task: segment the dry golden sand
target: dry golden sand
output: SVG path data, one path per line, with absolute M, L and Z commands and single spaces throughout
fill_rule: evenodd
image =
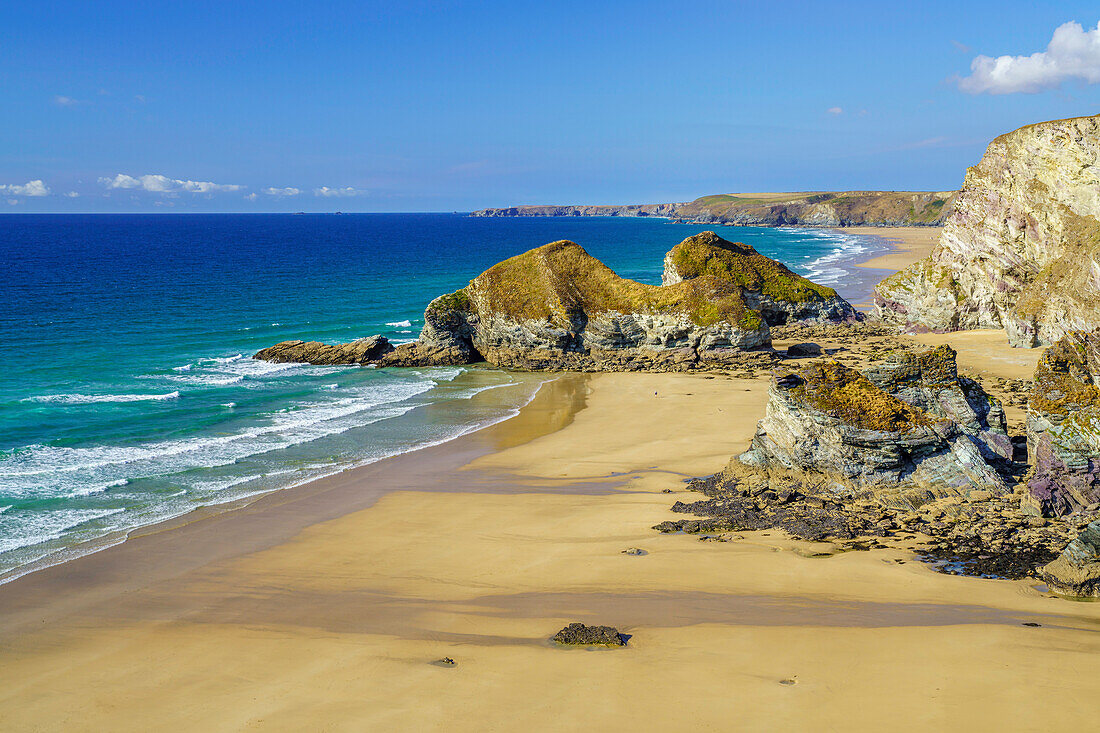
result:
M 809 559 L 806 546 L 770 533 L 748 533 L 742 541 L 719 543 L 653 532 L 673 501 L 697 496 L 681 490 L 683 478 L 714 472 L 746 446 L 766 403 L 767 382 L 688 375 L 608 374 L 553 380 L 519 417 L 459 440 L 278 494 L 243 509 L 186 523 L 0 587 L 0 728 L 6 731 L 435 730 L 1048 730 L 1093 726 L 1100 682 L 1100 605 L 1051 599 L 1025 583 L 941 576 L 897 548 Z M 632 637 L 626 649 L 556 649 L 547 638 L 571 620 L 614 625 Z M 968 335 L 952 340 L 963 361 L 1000 369 L 988 356 L 992 336 Z M 458 661 L 453 668 L 431 664 L 445 655 Z M 623 555 L 628 546 L 648 550 L 645 556 Z
M 942 227 L 848 227 L 843 230 L 850 233 L 876 236 L 887 240 L 896 250 L 859 264 L 859 267 L 897 271 L 928 255 L 936 244 L 942 231 Z

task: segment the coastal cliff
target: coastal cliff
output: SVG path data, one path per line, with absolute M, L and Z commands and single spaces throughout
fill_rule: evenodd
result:
M 810 192 L 774 194 L 725 194 L 705 196 L 691 202 L 641 205 L 559 206 L 522 206 L 475 211 L 471 215 L 477 217 L 611 216 L 656 216 L 699 223 L 753 226 L 809 225 L 814 226 L 940 226 L 953 209 L 955 192 L 916 192 L 850 191 L 846 192 Z
M 417 342 L 391 347 L 374 343 L 371 362 L 379 366 L 422 366 L 486 361 L 498 367 L 527 370 L 607 371 L 616 370 L 680 371 L 727 365 L 745 360 L 770 360 L 771 353 L 756 351 L 771 344 L 770 326 L 799 322 L 856 322 L 863 317 L 831 288 L 813 283 L 747 245 L 729 242 L 709 231 L 685 239 L 666 255 L 662 286 L 650 285 L 624 279 L 572 241 L 553 242 L 497 264 L 471 281 L 464 289 L 435 298 L 425 310 L 425 326 Z M 357 356 L 363 349 L 288 342 L 258 352 L 254 358 L 287 358 L 310 363 L 332 363 L 333 356 L 346 352 Z M 344 363 L 364 363 L 358 356 Z
M 884 280 L 876 290 L 876 307 L 882 319 L 911 329 L 941 331 L 1004 328 L 1012 345 L 1027 347 L 1048 345 L 1073 329 L 1091 330 L 1100 324 L 1100 115 L 1034 124 L 995 138 L 978 164 L 969 170 L 938 244 L 929 257 Z

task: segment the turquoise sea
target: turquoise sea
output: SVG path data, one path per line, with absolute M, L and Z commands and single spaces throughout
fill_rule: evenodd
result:
M 434 296 L 457 289 L 495 262 L 556 239 L 573 239 L 625 277 L 659 284 L 663 254 L 682 239 L 709 227 L 642 218 L 480 219 L 457 214 L 380 214 L 368 215 L 0 215 L 0 255 L 7 266 L 0 282 L 0 341 L 7 347 L 0 375 L 0 581 L 125 538 L 127 531 L 197 509 L 257 495 L 454 437 L 508 417 L 530 398 L 540 379 L 481 367 L 391 370 L 270 364 L 249 359 L 257 349 L 291 337 L 339 342 L 380 332 L 397 343 L 417 337 L 424 307 Z M 719 228 L 721 236 L 746 243 L 850 297 L 858 286 L 849 265 L 883 248 L 879 240 L 826 230 Z M 491 408 L 469 398 L 489 388 L 503 390 Z M 443 401 L 447 410 L 419 409 Z

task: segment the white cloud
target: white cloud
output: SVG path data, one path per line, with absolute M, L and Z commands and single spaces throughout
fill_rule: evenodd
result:
M 837 105 L 826 110 L 828 114 L 835 116 L 841 115 L 843 113 L 843 109 Z
M 136 177 L 120 173 L 113 178 L 100 177 L 99 182 L 106 187 L 113 189 L 138 189 L 154 193 L 170 194 L 183 192 L 198 193 L 228 192 L 241 190 L 245 186 L 234 184 L 219 184 L 207 181 L 198 181 L 174 179 L 158 174 L 149 174 Z
M 82 103 L 81 101 L 64 95 L 54 95 L 54 103 L 60 106 L 67 107 L 76 106 Z
M 350 197 L 366 195 L 368 191 L 356 189 L 352 187 L 336 188 L 331 188 L 326 186 L 314 189 L 314 195 L 322 197 Z
M 252 201 L 256 201 L 259 197 L 255 192 L 249 194 L 244 197 L 247 200 Z
M 75 191 L 70 191 L 63 194 L 63 195 L 68 198 L 76 198 L 81 197 L 79 193 Z
M 7 202 L 10 205 L 16 205 L 20 203 L 19 199 L 8 199 Z
M 300 189 L 292 187 L 280 188 L 269 187 L 262 190 L 264 194 L 275 196 L 295 196 L 301 193 Z
M 36 179 L 23 184 L 16 184 L 0 185 L 0 194 L 4 194 L 12 196 L 43 197 L 49 195 L 50 191 L 47 185 L 41 179 Z
M 1065 81 L 1075 79 L 1091 84 L 1100 83 L 1100 22 L 1096 28 L 1086 32 L 1077 22 L 1068 22 L 1056 28 L 1046 50 L 1026 56 L 1002 56 L 995 58 L 979 54 L 971 64 L 971 75 L 960 79 L 957 84 L 962 91 L 973 94 L 1035 93 L 1060 86 Z

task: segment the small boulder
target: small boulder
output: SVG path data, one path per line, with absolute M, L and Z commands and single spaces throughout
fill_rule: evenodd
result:
M 1100 519 L 1087 525 L 1078 537 L 1070 542 L 1059 557 L 1040 569 L 1040 576 L 1054 592 L 1064 595 L 1080 597 L 1100 597 Z
M 816 343 L 810 342 L 793 344 L 787 348 L 786 353 L 789 358 L 800 358 L 821 356 L 823 352 L 821 346 Z
M 626 646 L 626 641 L 616 628 L 606 626 L 589 626 L 575 621 L 559 631 L 551 640 L 560 644 L 585 646 L 590 645 L 613 646 Z

